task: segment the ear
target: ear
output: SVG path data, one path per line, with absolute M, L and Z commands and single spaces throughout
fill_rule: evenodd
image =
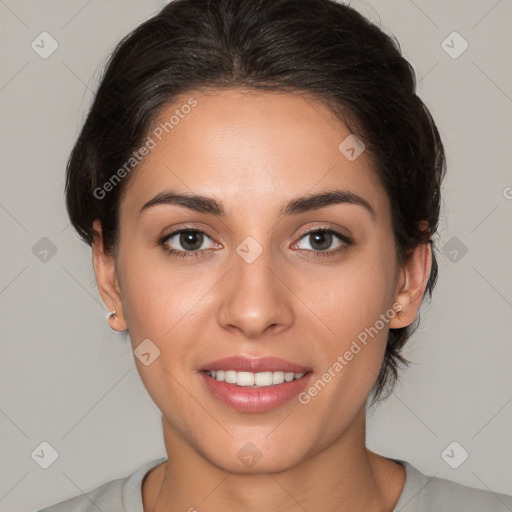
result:
M 412 324 L 415 320 L 424 295 L 426 286 L 430 275 L 432 262 L 431 243 L 421 243 L 415 247 L 403 266 L 400 271 L 395 297 L 395 301 L 401 305 L 401 309 L 390 322 L 390 329 L 406 327 Z
M 121 332 L 126 330 L 127 326 L 123 310 L 119 282 L 116 274 L 115 261 L 114 256 L 106 253 L 104 248 L 101 223 L 98 219 L 93 222 L 93 228 L 99 234 L 94 236 L 92 247 L 93 264 L 99 291 L 108 311 L 114 311 L 117 313 L 109 318 L 108 321 L 112 329 Z

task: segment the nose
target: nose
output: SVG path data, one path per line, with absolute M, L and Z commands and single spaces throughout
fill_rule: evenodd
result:
M 272 330 L 274 334 L 288 328 L 293 324 L 294 316 L 292 307 L 293 293 L 286 281 L 286 275 L 273 264 L 271 250 L 264 249 L 260 255 L 253 261 L 249 258 L 245 259 L 237 253 L 233 255 L 233 268 L 229 273 L 227 283 L 222 287 L 221 296 L 221 304 L 218 310 L 218 322 L 224 328 L 230 330 L 238 330 L 248 339 L 255 339 Z

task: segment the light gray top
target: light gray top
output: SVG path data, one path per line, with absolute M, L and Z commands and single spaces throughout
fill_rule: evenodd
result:
M 458 484 L 445 479 L 427 476 L 406 461 L 391 459 L 405 467 L 406 471 L 406 482 L 399 500 L 393 512 L 512 512 L 512 496 L 477 489 Z M 167 461 L 167 457 L 161 457 L 145 464 L 129 476 L 108 482 L 85 494 L 76 496 L 44 509 L 38 512 L 97 512 L 101 510 L 105 512 L 144 512 L 141 491 L 143 478 L 151 469 Z

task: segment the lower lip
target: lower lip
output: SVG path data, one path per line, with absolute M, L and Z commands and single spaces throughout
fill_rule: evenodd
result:
M 209 376 L 204 372 L 199 373 L 209 391 L 218 399 L 227 405 L 234 409 L 245 412 L 262 412 L 274 409 L 286 403 L 294 398 L 306 387 L 311 376 L 311 372 L 307 372 L 302 378 L 293 381 L 271 386 L 256 388 L 235 385 L 219 381 Z

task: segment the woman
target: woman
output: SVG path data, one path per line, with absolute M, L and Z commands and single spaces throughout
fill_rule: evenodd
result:
M 92 248 L 95 274 L 112 329 L 129 334 L 142 382 L 160 410 L 167 456 L 144 465 L 136 473 L 44 510 L 49 511 L 293 511 L 504 510 L 512 508 L 512 498 L 425 476 L 408 462 L 386 458 L 365 448 L 366 403 L 376 404 L 390 394 L 404 359 L 399 353 L 410 335 L 424 297 L 432 292 L 438 274 L 432 239 L 438 226 L 441 182 L 445 171 L 444 149 L 434 122 L 415 92 L 414 72 L 390 38 L 349 7 L 326 0 L 176 0 L 125 38 L 114 52 L 67 166 L 67 207 L 74 228 Z

